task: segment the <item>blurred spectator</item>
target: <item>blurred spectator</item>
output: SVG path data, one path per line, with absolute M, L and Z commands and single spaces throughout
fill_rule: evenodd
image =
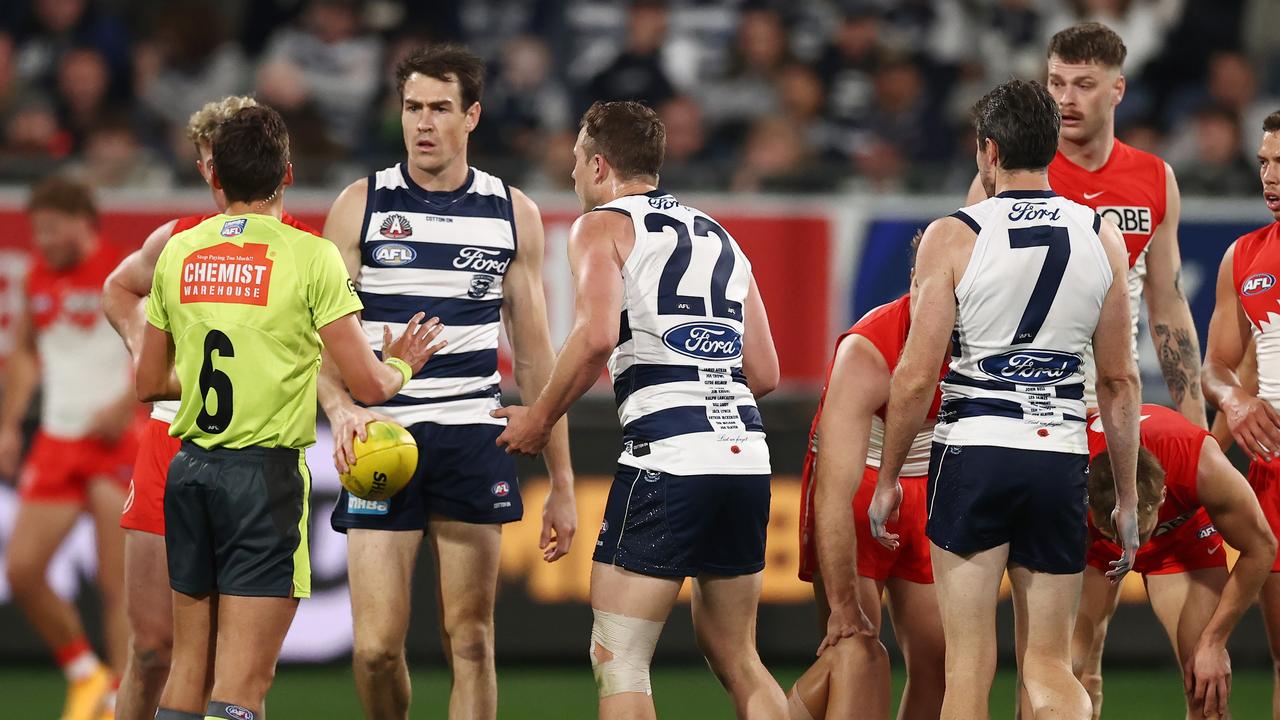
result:
M 882 51 L 877 41 L 879 33 L 879 15 L 868 5 L 860 5 L 853 8 L 844 15 L 830 43 L 823 52 L 816 66 L 826 89 L 826 99 L 829 116 L 838 122 L 852 126 L 864 124 L 869 117 L 874 100 L 874 87 L 873 76 Z
M 127 32 L 121 23 L 90 0 L 30 0 L 26 2 L 17 2 L 10 29 L 17 47 L 16 63 L 19 82 L 30 87 L 50 87 L 55 80 L 62 55 L 76 48 L 93 48 L 103 60 L 108 73 L 108 85 L 117 97 L 126 97 L 129 79 L 130 47 Z
M 927 176 L 948 160 L 951 136 L 945 118 L 927 95 L 925 81 L 920 67 L 909 58 L 895 58 L 884 63 L 877 72 L 875 78 L 876 103 L 866 128 L 874 140 L 855 144 L 855 155 L 860 157 L 859 163 L 873 162 L 877 169 L 873 173 L 882 184 L 891 178 L 880 168 L 896 167 L 898 162 L 888 162 L 887 150 L 891 149 L 909 163 L 916 182 L 928 184 Z
M 727 74 L 723 77 L 713 81 L 703 91 L 703 108 L 712 124 L 737 135 L 753 120 L 780 111 L 780 101 L 777 95 L 776 84 L 778 72 L 791 59 L 785 28 L 778 12 L 768 7 L 755 6 L 744 10 L 740 15 Z
M 972 53 L 972 33 L 965 7 L 959 0 L 892 0 L 885 4 L 884 20 L 885 44 L 896 52 L 925 57 L 935 65 L 956 65 Z
M 993 0 L 978 19 L 977 24 L 990 30 L 978 35 L 978 51 L 982 65 L 987 71 L 984 75 L 984 82 L 991 85 L 1002 81 L 1011 75 L 1026 78 L 1040 78 L 1045 72 L 1044 14 L 1036 0 Z
M 1188 89 L 1174 104 L 1174 108 L 1195 104 L 1200 107 L 1209 104 L 1221 106 L 1236 116 L 1241 124 L 1238 133 L 1240 151 L 1250 158 L 1255 154 L 1263 120 L 1269 114 L 1280 108 L 1280 99 L 1260 96 L 1259 85 L 1255 71 L 1245 54 L 1233 51 L 1214 54 L 1210 59 L 1207 80 L 1203 88 Z M 1197 120 L 1193 115 L 1176 128 L 1168 152 L 1170 157 L 1187 159 L 1196 155 Z
M 655 107 L 673 96 L 676 92 L 662 67 L 661 54 L 668 27 L 668 11 L 663 0 L 635 0 L 628 11 L 626 37 L 623 49 L 612 62 L 590 80 L 585 89 L 584 106 L 596 101 L 637 100 Z
M 785 116 L 799 129 L 808 147 L 819 156 L 837 155 L 840 145 L 841 136 L 838 130 L 824 115 L 825 95 L 822 83 L 815 71 L 807 65 L 800 63 L 791 63 L 777 73 L 776 91 Z
M 667 139 L 666 151 L 660 181 L 663 188 L 670 190 L 711 190 L 724 189 L 727 185 L 727 179 L 709 143 L 707 130 L 701 108 L 691 96 L 678 96 L 659 106 L 657 110 L 666 129 Z
M 360 15 L 361 3 L 357 0 L 313 0 L 303 15 L 301 27 L 289 27 L 278 32 L 269 43 L 258 76 L 258 90 L 261 99 L 289 117 L 307 118 L 313 111 L 330 143 L 345 147 L 354 147 L 362 130 L 365 114 L 378 89 L 381 43 L 378 39 L 363 32 Z M 290 131 L 296 131 L 295 123 L 290 123 Z
M 731 179 L 730 190 L 736 192 L 785 192 L 789 193 L 830 191 L 836 186 L 835 178 L 819 166 L 806 147 L 801 129 L 790 120 L 781 116 L 771 116 L 759 120 L 752 126 L 742 153 L 741 163 Z
M 535 157 L 541 140 L 549 133 L 570 126 L 570 102 L 567 90 L 556 77 L 549 48 L 540 39 L 530 36 L 522 36 L 513 39 L 504 46 L 496 73 L 486 85 L 482 105 L 482 120 L 472 136 L 472 145 L 477 157 L 501 159 L 519 164 L 522 157 Z M 515 167 L 505 171 L 488 163 L 493 172 L 505 175 L 519 174 L 525 168 Z
M 88 132 L 108 109 L 109 69 L 104 58 L 94 49 L 85 47 L 69 50 L 60 57 L 57 69 L 57 102 L 60 125 L 70 133 L 73 147 L 80 148 Z
M 243 92 L 246 88 L 248 68 L 239 47 L 229 41 L 224 18 L 207 3 L 187 1 L 166 5 L 155 27 L 153 39 L 138 46 L 135 56 L 135 88 L 145 108 L 172 127 L 182 128 L 191 114 L 211 100 Z M 182 137 L 173 144 L 190 145 L 182 132 Z
M 1258 180 L 1255 167 L 1241 151 L 1241 133 L 1239 119 L 1231 109 L 1217 105 L 1209 105 L 1197 112 L 1194 119 L 1196 154 L 1190 161 L 1176 166 L 1178 183 L 1182 192 L 1189 195 L 1244 195 L 1256 190 Z
M 98 188 L 123 188 L 160 190 L 172 185 L 174 175 L 166 166 L 158 162 L 152 151 L 141 146 L 127 118 L 118 115 L 105 117 L 89 131 L 85 140 L 82 160 L 72 166 L 71 171 L 85 181 Z
M 1117 136 L 1121 141 L 1137 149 L 1157 155 L 1161 155 L 1165 137 L 1157 125 L 1149 121 L 1136 121 L 1118 129 Z
M 520 186 L 527 192 L 571 192 L 574 188 L 574 181 L 571 175 L 574 169 L 575 159 L 573 152 L 577 137 L 577 131 L 566 129 L 549 135 L 537 154 L 529 159 L 529 163 L 536 163 L 524 176 Z

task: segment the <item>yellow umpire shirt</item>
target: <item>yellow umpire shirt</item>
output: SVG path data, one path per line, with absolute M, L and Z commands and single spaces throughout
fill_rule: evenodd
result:
M 316 382 L 322 343 L 317 329 L 363 308 L 336 248 L 331 242 L 285 224 L 271 216 L 251 214 L 233 216 L 219 214 L 170 239 L 158 259 L 146 308 L 148 322 L 172 335 L 176 350 L 175 366 L 182 389 L 181 406 L 169 433 L 208 449 L 258 446 L 302 449 L 314 444 L 316 436 Z

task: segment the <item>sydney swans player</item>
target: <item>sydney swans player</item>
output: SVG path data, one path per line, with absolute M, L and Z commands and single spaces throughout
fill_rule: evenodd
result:
M 1120 230 L 1126 245 L 1131 324 L 1135 357 L 1140 300 L 1146 299 L 1151 335 L 1169 393 L 1179 411 L 1198 426 L 1207 427 L 1204 403 L 1200 389 L 1200 346 L 1186 297 L 1181 286 L 1181 265 L 1178 237 L 1181 199 L 1173 170 L 1160 158 L 1127 145 L 1115 138 L 1115 107 L 1124 99 L 1126 80 L 1121 70 L 1127 51 L 1119 35 L 1099 23 L 1083 23 L 1058 32 L 1049 42 L 1047 87 L 1060 109 L 1062 118 L 1057 151 L 1048 169 L 1050 186 L 1058 195 L 1092 208 Z M 1086 405 L 1096 407 L 1092 356 L 1086 353 Z M 979 178 L 975 178 L 967 201 L 972 204 L 988 197 Z
M 1098 362 L 1098 399 L 1107 427 L 1117 489 L 1116 523 L 1124 551 L 1109 575 L 1118 580 L 1128 569 L 1138 545 L 1134 477 L 1137 449 L 1138 378 L 1131 351 L 1125 251 L 1120 233 L 1090 209 L 1055 195 L 1045 174 L 1058 138 L 1059 112 L 1054 100 L 1040 84 L 1014 80 L 994 89 L 975 106 L 979 169 L 990 198 L 930 224 L 921 243 L 914 284 L 915 309 L 905 350 L 892 381 L 884 453 L 876 493 L 869 511 L 874 535 L 893 547 L 899 538 L 884 527 L 901 502 L 900 471 L 933 396 L 938 370 L 951 343 L 951 369 L 942 382 L 943 397 L 931 455 L 927 527 L 946 644 L 946 690 L 941 717 L 951 719 L 986 717 L 995 661 L 994 619 L 999 586 L 1006 567 L 1012 581 L 1016 616 L 1025 633 L 1020 665 L 1031 704 L 1038 713 L 1052 708 L 1071 718 L 1088 716 L 1090 698 L 1070 671 L 1070 637 L 1085 564 L 1086 444 L 1083 355 L 1092 338 Z
M 522 508 L 514 460 L 494 444 L 504 424 L 489 413 L 499 406 L 498 339 L 504 325 L 514 354 L 515 378 L 524 397 L 535 398 L 546 383 L 554 361 L 542 283 L 544 240 L 539 210 L 526 195 L 494 176 L 467 165 L 467 139 L 480 120 L 484 73 L 483 61 L 457 45 L 437 45 L 410 54 L 396 69 L 407 160 L 352 184 L 333 203 L 323 234 L 337 245 L 364 304 L 362 320 L 367 340 L 380 352 L 384 326 L 399 327 L 420 309 L 441 319 L 448 344 L 393 397 L 369 410 L 354 405 L 331 371 L 322 371 L 320 399 L 333 427 L 338 468 L 345 469 L 354 435 L 364 436 L 367 421 L 387 415 L 406 427 L 423 450 L 415 475 L 405 490 L 387 501 L 366 501 L 343 492 L 332 517 L 332 527 L 347 534 L 354 628 L 354 670 L 365 714 L 374 718 L 407 718 L 411 688 L 403 651 L 410 615 L 410 580 L 425 531 L 439 578 L 443 640 L 453 677 L 449 712 L 459 717 L 495 717 L 497 696 L 493 622 L 502 524 L 521 519 Z M 548 562 L 569 552 L 576 525 L 567 431 L 561 422 L 546 457 L 552 487 L 543 509 L 541 547 Z
M 1248 477 L 1274 533 L 1280 536 L 1280 323 L 1276 322 L 1280 312 L 1280 289 L 1275 278 L 1280 277 L 1280 111 L 1266 117 L 1258 159 L 1264 202 L 1277 221 L 1243 236 L 1230 246 L 1220 265 L 1215 309 L 1210 324 L 1205 364 L 1204 390 L 1209 401 L 1225 414 L 1233 438 L 1251 458 Z M 1276 560 L 1260 596 L 1273 661 L 1280 667 L 1280 558 Z M 1257 392 L 1250 392 L 1236 372 L 1245 356 L 1251 337 L 1256 346 Z M 1273 694 L 1273 716 L 1280 718 L 1280 671 Z
M 530 407 L 508 407 L 496 413 L 510 420 L 498 442 L 513 452 L 535 455 L 545 447 L 553 426 L 609 366 L 625 441 L 594 556 L 590 594 L 594 616 L 590 654 L 599 692 L 601 717 L 654 717 L 648 668 L 658 637 L 686 577 L 694 577 L 693 614 L 699 645 L 743 718 L 786 716 L 785 695 L 757 657 L 754 639 L 770 499 L 770 465 L 762 421 L 754 399 L 775 389 L 780 371 L 765 311 L 747 259 L 731 236 L 714 220 L 656 187 L 665 148 L 665 129 L 653 110 L 634 102 L 595 103 L 585 114 L 575 149 L 574 186 L 586 212 L 572 227 L 568 251 L 575 281 L 575 324 L 561 351 L 546 389 Z
M 1211 435 L 1172 410 L 1156 405 L 1141 406 L 1140 451 L 1137 478 L 1140 540 L 1143 544 L 1134 561 L 1133 571 L 1142 574 L 1152 607 L 1165 630 L 1185 675 L 1189 717 L 1227 716 L 1232 672 L 1225 642 L 1267 578 L 1276 556 L 1276 542 L 1251 487 L 1229 462 Z M 1090 528 L 1091 540 L 1081 602 L 1073 639 L 1073 659 L 1076 671 L 1092 698 L 1094 719 L 1102 716 L 1101 654 L 1109 620 L 1119 598 L 1119 588 L 1103 576 L 1110 563 L 1120 555 L 1111 518 L 1115 498 L 1106 435 L 1100 418 L 1094 417 L 1088 427 L 1091 472 L 1089 476 Z M 1241 554 L 1228 574 L 1223 539 Z

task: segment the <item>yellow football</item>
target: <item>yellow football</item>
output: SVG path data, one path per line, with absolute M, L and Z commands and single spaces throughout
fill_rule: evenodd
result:
M 418 459 L 418 448 L 413 437 L 404 427 L 391 422 L 375 421 L 367 425 L 367 440 L 361 441 L 357 436 L 354 440 L 355 462 L 340 477 L 342 485 L 353 495 L 366 500 L 385 500 L 395 495 L 407 485 L 414 473 Z

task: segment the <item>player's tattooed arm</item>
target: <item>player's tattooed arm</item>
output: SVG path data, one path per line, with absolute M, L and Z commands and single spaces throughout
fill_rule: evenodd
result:
M 1147 255 L 1147 272 L 1144 291 L 1152 330 L 1152 337 L 1166 384 L 1179 412 L 1202 428 L 1208 427 L 1205 405 L 1200 389 L 1201 359 L 1198 338 L 1186 296 L 1181 286 L 1181 262 L 1177 236 L 1180 214 L 1180 196 L 1172 170 L 1166 167 L 1166 210 L 1164 218 L 1154 232 Z

